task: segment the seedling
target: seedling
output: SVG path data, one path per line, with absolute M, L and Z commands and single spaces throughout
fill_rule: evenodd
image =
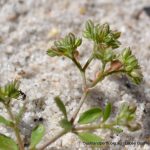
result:
M 83 36 L 93 42 L 93 50 L 90 57 L 83 66 L 79 63 L 78 56 L 80 55 L 79 51 L 79 47 L 82 43 L 82 39 L 77 37 L 72 33 L 70 33 L 60 40 L 56 41 L 52 47 L 47 51 L 47 54 L 52 57 L 59 57 L 64 56 L 71 60 L 80 72 L 83 80 L 83 94 L 80 101 L 71 118 L 67 117 L 69 116 L 66 108 L 63 102 L 59 96 L 56 96 L 54 99 L 58 107 L 62 114 L 62 120 L 60 117 L 60 126 L 62 127 L 62 131 L 58 133 L 52 138 L 47 142 L 37 149 L 37 145 L 41 140 L 44 135 L 45 128 L 41 123 L 32 131 L 29 149 L 32 150 L 43 150 L 47 147 L 65 134 L 70 132 L 79 137 L 80 140 L 87 144 L 91 144 L 99 143 L 105 141 L 104 137 L 97 135 L 91 132 L 105 129 L 113 131 L 118 133 L 123 132 L 124 127 L 131 131 L 135 131 L 140 129 L 142 125 L 136 122 L 136 106 L 127 103 L 123 103 L 120 109 L 115 117 L 110 120 L 111 112 L 113 106 L 110 102 L 106 104 L 105 108 L 101 108 L 100 106 L 91 108 L 79 114 L 80 109 L 86 101 L 87 97 L 93 88 L 98 84 L 105 78 L 110 75 L 120 73 L 128 76 L 135 84 L 139 84 L 142 80 L 142 74 L 137 60 L 132 53 L 130 48 L 124 48 L 121 52 L 117 52 L 115 49 L 119 48 L 120 44 L 119 38 L 121 34 L 119 31 L 114 30 L 110 29 L 110 26 L 106 23 L 102 25 L 98 24 L 94 24 L 90 19 L 86 24 L 85 28 L 83 32 Z M 16 136 L 17 141 L 15 141 L 9 137 L 1 134 L 0 137 L 0 146 L 1 150 L 23 150 L 25 149 L 23 140 L 20 133 L 19 124 L 21 121 L 24 113 L 26 109 L 25 105 L 25 101 L 26 95 L 19 89 L 19 85 L 18 81 L 13 81 L 5 86 L 0 88 L 0 101 L 4 106 L 9 114 L 10 118 L 9 120 L 0 115 L 0 123 L 4 124 L 4 125 L 13 129 Z M 101 70 L 98 70 L 98 74 L 97 74 L 95 79 L 92 80 L 92 83 L 87 81 L 86 71 L 91 62 L 97 59 L 101 65 Z M 13 114 L 11 107 L 11 102 L 16 99 L 21 95 L 24 100 L 24 106 L 20 110 L 18 114 Z M 79 119 L 77 120 L 77 115 L 79 115 Z

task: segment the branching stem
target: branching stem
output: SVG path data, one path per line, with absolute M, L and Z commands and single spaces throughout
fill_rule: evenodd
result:
M 83 71 L 85 71 L 93 59 L 94 58 L 93 54 L 92 54 L 89 59 L 88 59 L 86 63 L 83 67 Z
M 88 95 L 88 89 L 85 93 L 84 92 L 82 96 L 79 104 L 78 107 L 74 113 L 70 121 L 72 122 L 70 123 L 74 123 L 75 120 L 82 106 Z

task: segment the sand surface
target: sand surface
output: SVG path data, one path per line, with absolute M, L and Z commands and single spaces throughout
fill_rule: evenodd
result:
M 150 0 L 77 0 L 73 1 L 69 0 L 0 0 L 0 86 L 16 78 L 20 79 L 21 83 L 21 90 L 27 94 L 28 108 L 21 125 L 21 132 L 25 134 L 26 143 L 27 147 L 29 143 L 28 141 L 31 130 L 38 123 L 43 122 L 46 127 L 46 134 L 40 145 L 47 141 L 51 137 L 55 135 L 60 129 L 58 122 L 61 114 L 55 104 L 53 99 L 56 95 L 60 95 L 66 106 L 70 116 L 72 115 L 73 111 L 78 105 L 82 92 L 82 82 L 79 71 L 75 67 L 71 61 L 65 58 L 60 58 L 56 57 L 52 58 L 46 55 L 46 51 L 52 44 L 52 42 L 70 32 L 74 33 L 80 37 L 86 21 L 90 19 L 97 22 L 102 23 L 108 22 L 113 29 L 117 29 L 122 32 L 121 41 L 122 45 L 120 49 L 130 46 L 133 52 L 138 59 L 143 73 L 144 79 L 141 85 L 137 86 L 133 85 L 126 77 L 116 76 L 108 77 L 93 90 L 82 110 L 98 105 L 102 107 L 109 101 L 113 104 L 115 114 L 123 101 L 132 102 L 137 104 L 137 121 L 142 124 L 142 130 L 132 133 L 125 129 L 124 132 L 118 135 L 113 134 L 109 131 L 99 131 L 98 134 L 113 142 L 129 140 L 130 141 L 139 141 L 150 136 L 150 63 Z M 54 144 L 47 148 L 47 150 L 60 150 L 64 149 L 73 150 L 83 150 L 92 149 L 88 146 L 86 146 L 78 140 L 76 136 L 72 134 L 68 134 L 54 143 Z M 84 64 L 91 52 L 91 43 L 83 38 L 83 44 L 80 49 L 80 60 L 82 64 Z M 136 145 L 116 146 L 110 145 L 105 149 L 116 150 L 124 149 L 135 150 L 150 150 L 150 145 Z M 87 74 L 88 78 L 93 78 L 99 67 L 99 62 L 94 60 L 89 67 Z M 12 131 L 3 127 L 5 126 L 0 126 L 0 132 L 13 137 Z M 18 108 L 22 105 L 22 102 L 18 103 L 14 103 L 14 112 L 18 112 Z M 7 117 L 7 113 L 0 104 L 0 113 Z

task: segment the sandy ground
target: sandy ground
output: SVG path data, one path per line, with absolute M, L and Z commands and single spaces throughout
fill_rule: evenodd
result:
M 72 32 L 81 37 L 85 22 L 89 19 L 102 23 L 108 22 L 113 29 L 119 29 L 122 33 L 121 41 L 122 45 L 120 49 L 129 45 L 138 59 L 141 66 L 144 77 L 144 81 L 140 86 L 136 86 L 130 83 L 126 77 L 118 76 L 110 77 L 106 79 L 93 90 L 87 102 L 83 107 L 83 110 L 96 105 L 102 106 L 108 101 L 113 102 L 115 112 L 122 102 L 127 101 L 136 103 L 138 107 L 137 112 L 137 119 L 142 125 L 142 130 L 132 133 L 125 129 L 124 133 L 117 135 L 104 131 L 100 131 L 99 134 L 111 141 L 127 140 L 136 141 L 150 137 L 150 75 L 150 16 L 150 0 L 77 0 L 75 1 L 67 0 L 0 0 L 0 86 L 16 78 L 19 78 L 21 82 L 21 90 L 27 94 L 28 108 L 21 125 L 21 132 L 26 135 L 26 145 L 28 145 L 28 138 L 32 128 L 38 123 L 42 121 L 46 127 L 46 134 L 41 144 L 46 141 L 56 133 L 60 129 L 58 125 L 58 119 L 61 115 L 56 106 L 53 99 L 55 95 L 60 95 L 67 107 L 69 114 L 72 114 L 78 103 L 82 94 L 81 86 L 82 84 L 79 72 L 67 58 L 51 58 L 46 55 L 46 51 L 50 46 L 54 40 L 58 39 L 69 32 Z M 90 147 L 86 146 L 82 143 L 72 134 L 68 134 L 56 142 L 46 150 L 66 149 L 70 150 L 83 149 L 81 150 L 91 149 Z M 80 49 L 80 60 L 83 65 L 90 53 L 91 44 L 85 39 Z M 150 145 L 138 146 L 127 145 L 123 147 L 110 145 L 105 149 L 118 150 L 123 149 L 150 150 Z M 93 77 L 99 66 L 99 62 L 96 61 L 91 64 L 87 73 L 91 77 Z M 8 135 L 13 136 L 10 130 L 0 126 L 0 132 Z M 6 110 L 5 112 L 0 104 L 0 113 L 7 117 Z M 14 111 L 17 111 L 22 102 L 18 104 L 14 103 Z M 42 116 L 43 120 L 38 119 Z

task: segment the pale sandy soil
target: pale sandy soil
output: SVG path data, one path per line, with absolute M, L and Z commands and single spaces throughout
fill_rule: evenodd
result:
M 87 19 L 91 19 L 100 23 L 109 22 L 112 28 L 120 30 L 122 33 L 121 41 L 122 45 L 120 49 L 129 45 L 138 59 L 141 66 L 144 77 L 143 83 L 139 86 L 132 85 L 127 78 L 120 76 L 114 76 L 106 79 L 94 89 L 86 104 L 83 106 L 83 110 L 95 105 L 103 106 L 108 101 L 113 102 L 115 112 L 122 102 L 127 101 L 136 103 L 138 107 L 137 112 L 137 119 L 142 125 L 142 130 L 132 133 L 125 129 L 124 133 L 118 135 L 104 131 L 100 131 L 99 134 L 111 141 L 127 140 L 134 141 L 140 141 L 140 140 L 150 136 L 150 66 L 150 1 L 148 0 L 74 0 L 76 1 L 67 0 L 0 0 L 0 86 L 16 78 L 20 78 L 21 84 L 21 90 L 27 94 L 28 106 L 27 112 L 24 117 L 21 127 L 21 131 L 26 134 L 26 142 L 28 146 L 28 138 L 32 129 L 39 121 L 35 120 L 41 117 L 44 119 L 43 122 L 46 127 L 46 134 L 42 142 L 45 142 L 59 130 L 58 121 L 61 114 L 59 112 L 53 100 L 53 96 L 60 95 L 66 105 L 70 116 L 73 112 L 73 109 L 76 108 L 82 94 L 81 85 L 81 78 L 79 72 L 68 59 L 60 58 L 51 58 L 46 55 L 47 48 L 51 45 L 54 40 L 58 39 L 69 32 L 73 32 L 79 36 L 82 36 L 82 30 Z M 91 149 L 90 147 L 83 145 L 73 134 L 69 134 L 54 143 L 51 147 L 46 149 L 50 150 L 64 149 L 73 150 L 79 149 L 84 150 Z M 80 56 L 81 64 L 85 62 L 90 53 L 91 45 L 86 39 L 80 49 Z M 93 77 L 99 66 L 97 61 L 91 64 L 87 73 L 89 76 Z M 142 150 L 150 150 L 150 145 L 138 146 L 133 146 L 127 145 L 125 149 Z M 6 129 L 2 126 L 0 126 L 0 132 L 8 135 L 13 136 L 10 130 Z M 112 150 L 119 150 L 125 147 L 110 145 L 112 146 L 105 148 Z M 7 117 L 6 112 L 0 104 L 0 113 Z M 20 104 L 14 104 L 14 111 L 17 111 Z

